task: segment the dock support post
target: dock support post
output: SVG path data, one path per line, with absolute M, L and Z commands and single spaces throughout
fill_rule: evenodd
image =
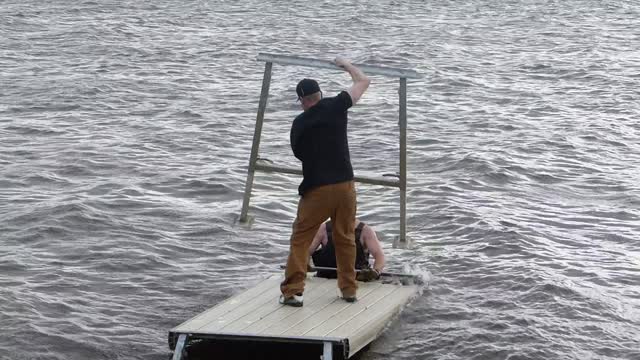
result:
M 172 360 L 181 360 L 184 347 L 187 338 L 187 334 L 180 334 L 176 343 Z
M 333 356 L 332 351 L 333 350 L 331 342 L 324 342 L 323 349 L 323 353 L 322 360 L 333 360 Z
M 258 156 L 262 127 L 268 98 L 272 69 L 272 62 L 266 62 L 263 79 L 260 99 L 253 139 L 252 149 L 249 163 L 248 174 L 245 187 L 243 203 L 240 218 L 240 222 L 247 222 L 248 218 L 248 211 L 251 194 L 255 171 L 255 167 Z
M 400 232 L 398 244 L 400 247 L 404 248 L 408 247 L 408 241 L 406 235 L 406 203 L 407 175 L 406 152 L 407 118 L 407 101 L 406 97 L 407 91 L 407 79 L 403 77 L 400 78 L 399 99 L 399 121 L 400 143 L 400 170 L 400 178 Z

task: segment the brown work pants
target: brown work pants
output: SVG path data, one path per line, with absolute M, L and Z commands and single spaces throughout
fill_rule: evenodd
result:
M 308 191 L 304 195 L 299 201 L 297 213 L 290 242 L 290 251 L 285 272 L 285 278 L 281 285 L 281 292 L 286 298 L 303 291 L 309 257 L 309 248 L 316 233 L 321 225 L 326 219 L 331 218 L 333 225 L 333 239 L 335 246 L 338 280 L 338 286 L 341 290 L 343 296 L 355 296 L 357 287 L 356 280 L 356 274 L 354 266 L 356 254 L 354 227 L 356 211 L 356 199 L 355 186 L 353 181 L 321 186 Z

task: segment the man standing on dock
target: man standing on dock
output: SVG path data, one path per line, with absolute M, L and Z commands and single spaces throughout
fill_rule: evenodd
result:
M 354 227 L 356 208 L 356 196 L 347 138 L 347 110 L 357 103 L 370 84 L 368 77 L 359 69 L 346 60 L 337 57 L 335 64 L 348 72 L 353 80 L 352 87 L 334 97 L 324 98 L 317 82 L 311 79 L 302 79 L 296 87 L 298 98 L 304 111 L 293 120 L 290 136 L 291 145 L 294 155 L 302 162 L 303 180 L 298 189 L 300 197 L 297 213 L 290 241 L 290 251 L 285 272 L 285 278 L 281 285 L 280 303 L 292 306 L 302 306 L 304 285 L 309 257 L 308 249 L 320 225 L 330 217 L 332 221 L 337 265 L 338 283 L 343 299 L 348 302 L 356 302 L 356 274 L 354 266 L 356 254 Z

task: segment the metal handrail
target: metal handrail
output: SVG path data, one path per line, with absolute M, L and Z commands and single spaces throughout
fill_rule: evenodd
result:
M 286 65 L 294 65 L 306 67 L 322 68 L 336 70 L 344 71 L 344 70 L 331 61 L 316 59 L 285 55 L 281 55 L 266 53 L 259 53 L 257 59 L 258 61 L 262 61 Z M 422 78 L 420 74 L 413 70 L 389 67 L 377 66 L 362 64 L 354 64 L 353 65 L 359 68 L 367 75 L 380 75 L 398 78 Z

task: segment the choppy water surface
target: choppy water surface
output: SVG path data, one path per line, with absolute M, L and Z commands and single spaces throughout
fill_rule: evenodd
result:
M 392 249 L 391 244 L 398 231 L 398 191 L 363 184 L 358 187 L 360 217 L 375 226 L 385 243 L 391 269 L 430 272 L 431 284 L 360 358 L 365 359 L 640 359 L 640 88 L 640 4 L 636 1 L 569 0 L 565 1 L 301 1 L 65 1 L 2 0 L 0 11 L 0 359 L 167 359 L 166 335 L 169 328 L 270 275 L 285 261 L 296 204 L 296 177 L 258 174 L 251 212 L 255 219 L 251 228 L 234 224 L 240 209 L 264 65 L 254 60 L 260 51 L 326 58 L 342 54 L 357 62 L 413 68 L 427 75 L 421 80 L 409 82 L 409 235 L 415 245 L 413 250 Z M 372 175 L 397 171 L 397 81 L 374 76 L 372 88 L 351 114 L 350 137 L 355 172 Z M 351 82 L 347 74 L 275 65 L 261 155 L 284 164 L 296 164 L 288 146 L 289 123 L 299 109 L 295 103 L 294 84 L 302 76 L 318 77 L 326 93 L 333 94 Z

